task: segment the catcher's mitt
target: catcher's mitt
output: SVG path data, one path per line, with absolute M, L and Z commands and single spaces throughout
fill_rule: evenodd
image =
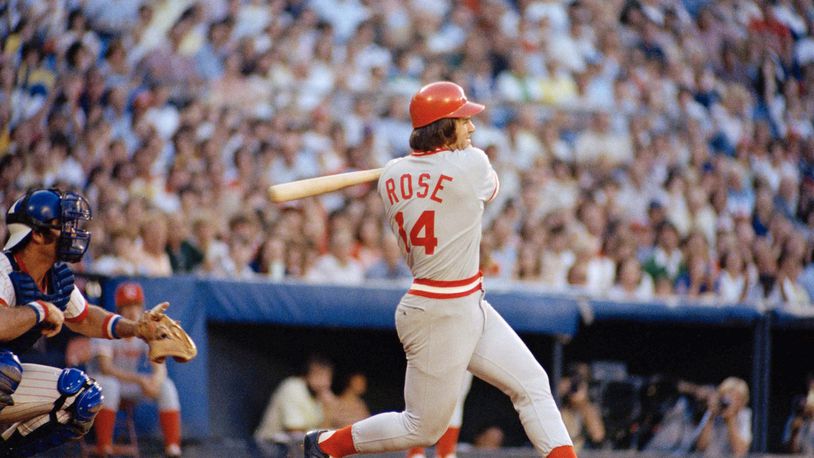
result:
M 183 362 L 191 361 L 197 354 L 197 349 L 195 344 L 178 322 L 173 320 L 164 313 L 170 303 L 164 302 L 143 313 L 137 324 L 137 335 L 146 341 L 149 347 L 149 357 L 151 361 L 158 363 L 163 362 L 167 356 L 172 356 L 176 361 Z

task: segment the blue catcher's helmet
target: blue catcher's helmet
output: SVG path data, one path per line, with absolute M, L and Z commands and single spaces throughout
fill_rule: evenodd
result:
M 9 233 L 9 237 L 3 249 L 11 250 L 29 238 L 32 231 L 42 231 L 56 228 L 60 233 L 57 243 L 57 256 L 59 260 L 66 262 L 79 262 L 87 249 L 92 235 L 82 227 L 84 222 L 91 219 L 91 211 L 87 200 L 79 194 L 71 192 L 62 192 L 57 189 L 37 189 L 28 192 L 14 203 L 8 211 L 6 217 L 6 223 Z

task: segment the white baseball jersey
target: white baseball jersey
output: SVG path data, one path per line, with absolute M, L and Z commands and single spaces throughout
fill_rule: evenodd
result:
M 5 255 L 0 255 L 0 306 L 6 307 L 18 305 L 15 292 L 14 287 L 8 274 L 13 271 L 11 264 Z M 74 286 L 70 299 L 64 311 L 64 316 L 67 321 L 74 322 L 82 321 L 86 315 L 88 310 L 88 302 L 76 286 Z
M 484 203 L 493 199 L 498 194 L 499 180 L 484 151 L 471 146 L 462 150 L 444 150 L 422 153 L 414 153 L 409 156 L 392 160 L 387 163 L 378 184 L 378 190 L 384 202 L 388 219 L 413 274 L 416 279 L 447 282 L 479 278 L 479 254 Z M 432 285 L 427 283 L 427 289 L 431 291 Z
M 105 356 L 111 358 L 117 368 L 130 372 L 151 373 L 151 367 L 148 361 L 147 355 L 149 351 L 149 347 L 145 341 L 134 337 L 115 340 L 111 340 L 95 338 L 91 340 L 92 350 L 93 356 Z M 102 373 L 95 358 L 91 360 L 88 366 L 88 373 Z

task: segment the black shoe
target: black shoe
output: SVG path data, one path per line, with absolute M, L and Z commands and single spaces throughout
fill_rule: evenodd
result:
M 305 435 L 303 443 L 304 449 L 304 458 L 329 458 L 329 455 L 323 452 L 318 445 L 319 434 L 328 431 L 323 429 L 321 430 L 314 430 L 309 432 Z

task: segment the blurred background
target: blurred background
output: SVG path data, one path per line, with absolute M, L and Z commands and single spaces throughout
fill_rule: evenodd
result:
M 743 405 L 729 412 L 745 419 L 753 453 L 814 453 L 814 358 L 814 263 L 814 3 L 810 0 L 406 0 L 8 0 L 0 5 L 0 207 L 4 210 L 30 186 L 54 186 L 81 192 L 91 202 L 93 243 L 77 270 L 89 298 L 113 310 L 112 291 L 123 278 L 139 278 L 150 305 L 166 299 L 198 343 L 202 354 L 189 365 L 168 364 L 180 393 L 186 450 L 231 450 L 253 456 L 273 454 L 251 439 L 268 401 L 280 381 L 300 373 L 308 356 L 319 353 L 333 363 L 333 393 L 341 398 L 345 376 L 362 371 L 368 382 L 363 398 L 372 413 L 400 409 L 404 357 L 394 331 L 392 311 L 410 281 L 372 185 L 281 205 L 272 205 L 264 195 L 268 185 L 320 175 L 378 167 L 409 152 L 409 97 L 424 84 L 446 78 L 463 86 L 470 99 L 488 106 L 475 120 L 474 144 L 486 151 L 501 180 L 501 193 L 486 209 L 481 255 L 489 301 L 510 321 L 546 368 L 565 414 L 574 416 L 573 434 L 584 450 L 693 454 L 709 413 L 726 410 L 729 387 L 742 394 L 745 383 Z M 475 447 L 523 447 L 529 444 L 504 395 L 476 380 L 466 404 L 461 439 Z M 22 359 L 64 366 L 67 332 Z M 146 453 L 157 432 L 149 406 L 135 409 Z

